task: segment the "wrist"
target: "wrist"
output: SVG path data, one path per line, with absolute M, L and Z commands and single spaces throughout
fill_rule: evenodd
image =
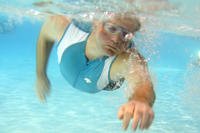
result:
M 151 108 L 153 106 L 153 102 L 144 97 L 133 97 L 129 98 L 129 101 L 136 101 L 144 103 L 150 106 Z
M 38 72 L 36 74 L 37 78 L 46 78 L 47 76 L 45 72 L 36 71 Z

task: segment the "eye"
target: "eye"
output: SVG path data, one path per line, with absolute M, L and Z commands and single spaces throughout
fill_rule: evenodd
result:
M 117 32 L 117 28 L 113 26 L 111 26 L 108 28 L 111 33 L 116 33 Z

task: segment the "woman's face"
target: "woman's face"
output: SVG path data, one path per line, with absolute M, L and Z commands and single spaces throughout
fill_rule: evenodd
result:
M 101 23 L 98 24 L 97 29 L 96 36 L 98 43 L 99 47 L 102 48 L 105 53 L 106 54 L 110 56 L 119 54 L 127 50 L 128 47 L 132 38 L 133 37 L 129 38 L 127 38 L 128 35 L 130 37 L 132 34 L 132 37 L 134 33 L 130 32 L 131 30 L 131 25 L 129 25 L 125 23 L 119 23 L 113 20 L 109 20 L 111 21 L 105 21 Z

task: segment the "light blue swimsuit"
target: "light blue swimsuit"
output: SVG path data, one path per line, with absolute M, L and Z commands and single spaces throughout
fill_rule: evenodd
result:
M 112 57 L 105 56 L 101 58 L 90 61 L 86 58 L 85 51 L 86 43 L 91 32 L 91 23 L 84 22 L 80 22 L 76 20 L 72 20 L 72 21 L 66 29 L 60 42 L 59 42 L 57 51 L 58 57 L 58 64 L 59 62 L 61 72 L 66 80 L 75 88 L 79 89 L 86 92 L 93 93 L 99 92 L 101 90 L 110 90 L 119 88 L 119 86 L 115 86 L 116 82 L 110 80 L 110 68 L 112 64 L 115 59 L 115 56 L 110 56 Z

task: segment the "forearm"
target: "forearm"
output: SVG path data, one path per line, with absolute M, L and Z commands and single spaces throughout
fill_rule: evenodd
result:
M 48 60 L 50 53 L 51 50 L 54 42 L 47 39 L 42 35 L 41 34 L 38 40 L 36 58 L 37 62 L 36 60 L 36 71 L 37 77 L 46 76 L 46 72 L 48 61 Z
M 153 87 L 153 85 L 151 79 L 146 62 L 143 57 L 138 54 L 138 56 L 133 56 L 135 57 L 131 63 L 130 62 L 131 66 L 130 65 L 129 70 L 127 76 L 127 81 L 128 79 L 130 89 L 133 89 L 133 93 L 129 99 L 129 100 L 133 99 L 134 100 L 145 102 L 152 106 L 155 100 L 155 93 Z
M 132 95 L 129 99 L 130 100 L 135 100 L 147 103 L 148 104 L 151 106 L 153 106 L 155 99 L 155 93 L 153 87 L 153 85 L 149 79 L 141 83 L 139 83 L 135 86 L 136 87 L 131 89 L 134 89 L 134 93 Z

